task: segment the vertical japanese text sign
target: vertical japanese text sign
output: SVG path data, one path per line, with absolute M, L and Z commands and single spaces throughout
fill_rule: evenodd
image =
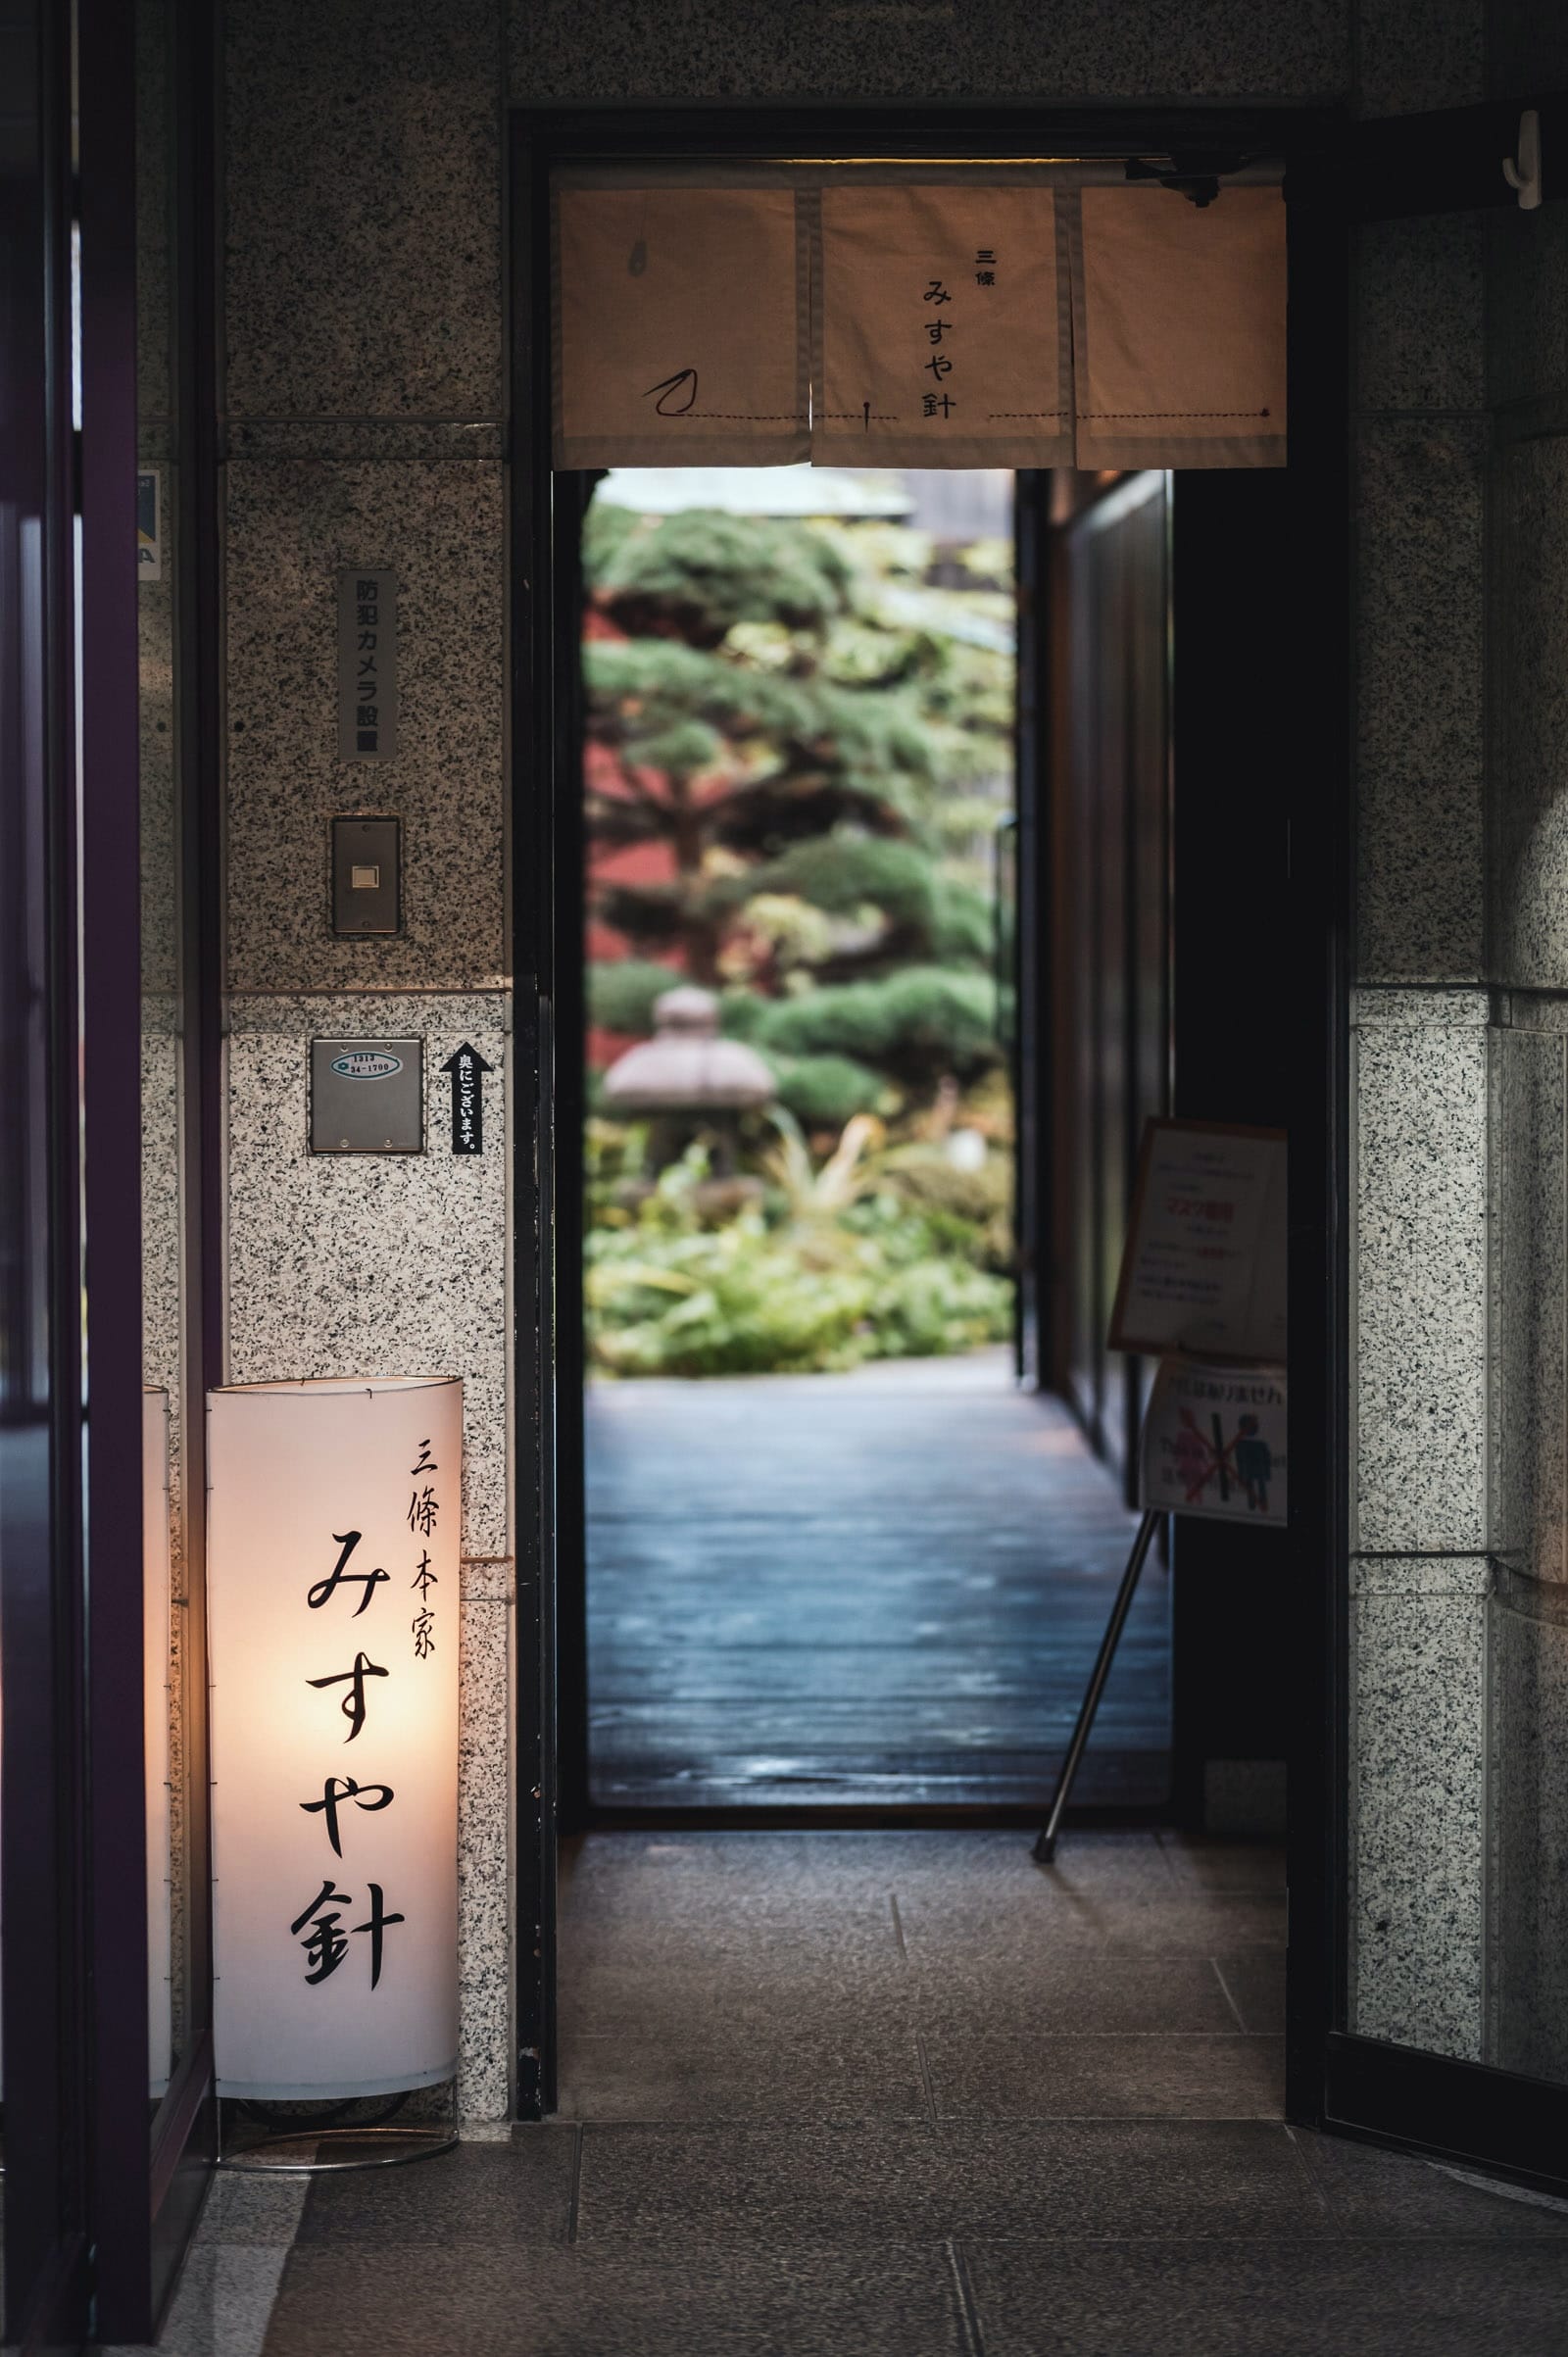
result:
M 392 570 L 358 568 L 338 574 L 338 756 L 343 761 L 391 760 L 397 752 L 397 583 Z
M 1071 464 L 1071 345 L 1059 289 L 1055 197 L 1048 186 L 855 184 L 823 189 L 816 306 L 818 397 L 810 441 L 814 464 L 936 466 L 1034 466 Z
M 353 2097 L 440 2083 L 456 2072 L 458 1668 L 462 1387 L 455 1379 L 341 1379 L 230 1387 L 209 1395 L 217 2074 L 220 2093 L 272 2098 Z

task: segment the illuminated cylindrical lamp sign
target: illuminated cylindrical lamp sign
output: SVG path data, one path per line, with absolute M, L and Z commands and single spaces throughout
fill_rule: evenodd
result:
M 253 2098 L 347 2098 L 434 2085 L 455 2075 L 458 2038 L 457 1925 L 458 1677 L 462 1382 L 446 1378 L 365 1378 L 227 1386 L 209 1394 L 209 1442 L 216 2072 L 220 2094 Z

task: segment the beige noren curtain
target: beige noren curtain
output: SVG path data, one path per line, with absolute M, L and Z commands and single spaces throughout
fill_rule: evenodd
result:
M 1071 464 L 1069 320 L 1059 297 L 1055 194 L 1050 186 L 981 186 L 945 183 L 827 186 L 820 193 L 819 262 L 815 294 L 818 361 L 813 372 L 812 460 L 823 465 L 895 465 L 921 467 L 1027 466 Z
M 692 166 L 570 169 L 554 190 L 555 459 L 562 467 L 814 464 L 939 467 L 1077 466 L 1080 469 L 1280 466 L 1286 457 L 1285 209 L 1278 185 L 1229 185 L 1202 210 L 1167 188 L 1108 181 L 1106 167 Z
M 1279 187 L 1231 187 L 1203 210 L 1158 187 L 1084 187 L 1073 271 L 1077 466 L 1082 469 L 1282 465 L 1285 461 L 1286 341 L 1285 208 Z
M 793 188 L 562 185 L 555 197 L 555 456 L 558 466 L 782 464 L 808 457 L 808 374 L 806 264 Z

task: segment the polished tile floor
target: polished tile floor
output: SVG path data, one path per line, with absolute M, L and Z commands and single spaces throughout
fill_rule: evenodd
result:
M 1568 2344 L 1568 2207 L 1464 2181 L 1429 2163 L 1292 2131 L 1280 2119 L 1283 1892 L 1275 1854 L 1148 1833 L 1074 1835 L 1044 1873 L 1014 1834 L 596 1836 L 574 1849 L 564 1888 L 563 2118 L 414 2167 L 292 2185 L 235 2177 L 218 2185 L 163 2345 L 186 2357 L 1557 2357 Z
M 613 1808 L 1040 1804 L 1050 1793 L 1126 1557 L 1135 1521 L 1061 1402 L 1018 1393 L 1007 1352 L 992 1349 L 962 1357 L 879 1363 L 842 1375 L 593 1384 L 586 1398 L 591 1783 L 595 1799 Z M 1078 1789 L 1080 1800 L 1157 1805 L 1166 1792 L 1169 1699 L 1168 1577 L 1152 1565 L 1134 1605 Z

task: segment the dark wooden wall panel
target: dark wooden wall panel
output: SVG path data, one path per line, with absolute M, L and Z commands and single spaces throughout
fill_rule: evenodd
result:
M 1170 1085 L 1169 598 L 1167 477 L 1130 477 L 1056 525 L 1052 612 L 1060 649 L 1053 677 L 1065 708 L 1053 734 L 1054 840 L 1060 886 L 1054 900 L 1056 1002 L 1053 1019 L 1057 1190 L 1055 1267 L 1061 1298 L 1055 1378 L 1105 1460 L 1127 1475 L 1145 1371 L 1105 1350 L 1104 1340 L 1125 1233 L 1138 1142 L 1146 1116 L 1168 1109 Z

